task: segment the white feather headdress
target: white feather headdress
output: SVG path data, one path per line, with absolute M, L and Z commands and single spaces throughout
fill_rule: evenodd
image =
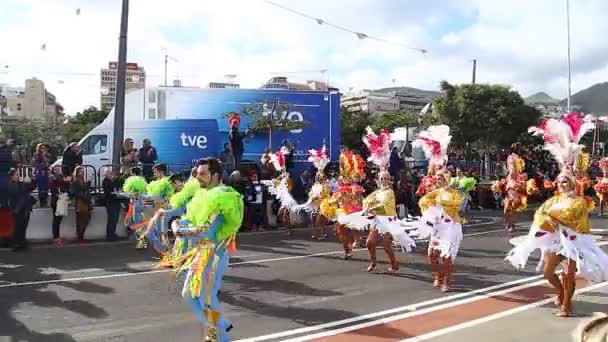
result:
M 413 147 L 422 148 L 426 156 L 429 160 L 430 164 L 439 165 L 445 165 L 447 162 L 447 150 L 452 137 L 450 134 L 450 128 L 446 125 L 437 125 L 435 126 L 431 126 L 426 130 L 420 132 L 417 138 L 412 145 Z
M 528 132 L 534 135 L 541 135 L 545 142 L 544 149 L 550 152 L 558 163 L 562 173 L 572 174 L 579 157 L 582 153 L 583 147 L 580 143 L 581 138 L 587 133 L 596 127 L 593 122 L 593 117 L 589 116 L 584 117 L 581 113 L 569 113 L 562 120 L 550 119 L 544 119 L 538 127 L 534 126 L 529 128 Z
M 323 147 L 319 150 L 314 149 L 310 149 L 309 151 L 310 157 L 309 155 L 308 161 L 312 162 L 315 167 L 316 169 L 317 167 L 317 173 L 322 173 L 328 164 L 329 163 L 329 159 L 327 153 L 327 149 L 325 145 L 323 145 Z

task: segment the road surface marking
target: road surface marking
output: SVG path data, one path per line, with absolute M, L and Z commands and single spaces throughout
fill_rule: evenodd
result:
M 420 307 L 427 306 L 439 303 L 461 298 L 502 288 L 527 282 L 541 278 L 543 275 L 537 275 L 520 279 L 505 283 L 495 285 L 470 291 L 438 298 L 422 302 L 407 305 L 378 312 L 363 315 L 337 321 L 325 323 L 313 326 L 295 329 L 251 338 L 241 339 L 233 342 L 255 342 L 280 338 L 282 337 L 301 334 L 347 324 L 378 317 L 406 311 L 412 311 L 416 310 Z
M 330 322 L 318 325 L 290 330 L 251 338 L 242 339 L 234 342 L 255 342 L 281 338 L 281 337 L 298 335 L 310 332 L 348 324 L 360 321 L 383 316 L 407 310 L 411 312 L 350 326 L 293 339 L 285 340 L 290 342 L 305 341 L 318 338 L 325 337 L 378 325 L 443 309 L 499 295 L 539 285 L 545 283 L 542 275 L 537 275 L 502 284 L 445 297 L 439 298 L 425 302 L 405 306 L 355 317 L 338 321 Z M 535 282 L 522 285 L 469 298 L 417 311 L 417 307 L 426 306 L 493 290 L 530 281 L 536 279 L 542 279 Z M 601 246 L 608 245 L 608 241 L 604 241 L 597 244 Z
M 452 326 L 415 337 L 401 340 L 400 342 L 415 342 L 424 341 L 436 337 L 482 324 L 501 318 L 505 317 L 537 307 L 554 302 L 554 297 L 548 298 L 501 312 L 488 316 Z M 607 286 L 608 282 L 603 282 L 577 290 L 575 294 L 579 294 L 594 290 Z
M 82 281 L 86 280 L 103 279 L 152 274 L 169 272 L 170 270 L 162 269 L 164 270 L 154 270 L 137 272 L 121 273 L 85 277 L 67 278 L 47 280 L 20 282 L 16 282 L 5 284 L 0 284 L 0 289 L 4 288 L 30 286 L 67 282 Z M 328 255 L 340 254 L 344 252 L 342 250 L 338 251 L 334 251 L 286 257 L 255 260 L 230 263 L 230 265 L 238 265 L 253 264 L 266 263 L 280 261 L 300 259 Z M 464 235 L 465 237 L 485 234 L 489 234 L 497 232 L 504 231 L 504 229 L 500 229 L 496 230 L 467 234 Z M 366 248 L 353 249 L 353 252 L 363 251 L 367 251 Z M 427 240 L 417 240 L 420 241 L 429 241 Z

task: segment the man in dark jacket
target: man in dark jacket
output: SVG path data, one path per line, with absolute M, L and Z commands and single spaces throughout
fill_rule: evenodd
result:
M 142 165 L 142 172 L 144 177 L 148 182 L 152 180 L 153 174 L 153 167 L 155 163 L 158 159 L 157 151 L 152 145 L 150 139 L 143 139 L 143 147 L 139 150 L 138 154 L 138 158 Z
M 26 183 L 19 181 L 17 170 L 11 170 L 9 173 L 9 177 L 10 181 L 8 186 L 9 204 L 13 214 L 15 229 L 13 240 L 13 251 L 19 251 L 27 248 L 26 232 L 29 222 L 30 216 L 35 200 L 31 195 L 31 192 L 35 189 L 35 185 L 30 179 Z
M 102 184 L 104 193 L 104 197 L 107 215 L 106 240 L 109 241 L 117 241 L 116 228 L 119 217 L 121 205 L 121 199 L 116 194 L 116 192 L 120 191 L 120 185 L 117 179 L 115 179 L 111 168 L 107 168 L 105 176 Z

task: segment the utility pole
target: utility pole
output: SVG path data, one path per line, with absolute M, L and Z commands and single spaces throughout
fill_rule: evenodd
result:
M 112 162 L 115 175 L 118 175 L 120 171 L 121 154 L 124 137 L 124 124 L 126 80 L 126 65 L 127 43 L 128 22 L 129 0 L 122 0 L 121 24 L 120 28 L 118 61 L 115 105 L 114 120 L 114 129 L 113 152 Z
M 473 63 L 472 80 L 472 81 L 473 86 L 476 82 L 476 70 L 477 60 L 475 59 L 473 59 Z
M 570 112 L 571 106 L 571 53 L 570 30 L 570 9 L 569 0 L 566 0 L 567 10 L 567 46 L 568 68 L 568 90 L 567 107 L 567 111 Z
M 167 70 L 168 60 L 168 56 L 169 55 L 165 54 L 164 59 L 164 85 L 166 88 L 167 84 Z

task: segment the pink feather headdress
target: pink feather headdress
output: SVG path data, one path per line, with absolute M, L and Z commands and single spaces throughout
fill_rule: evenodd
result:
M 587 133 L 595 128 L 592 117 L 588 116 L 584 117 L 582 113 L 568 113 L 562 120 L 550 119 L 544 119 L 538 127 L 534 126 L 527 129 L 530 134 L 542 136 L 545 142 L 544 149 L 550 152 L 558 163 L 563 174 L 572 175 L 577 160 L 581 154 L 584 146 L 580 144 L 581 138 Z
M 329 163 L 329 159 L 327 155 L 327 149 L 325 145 L 323 145 L 323 147 L 319 150 L 314 149 L 310 149 L 309 151 L 310 157 L 309 155 L 308 161 L 313 163 L 313 164 L 317 170 L 318 173 L 322 173 L 328 164 Z
M 366 127 L 366 133 L 362 139 L 365 144 L 370 151 L 370 155 L 367 160 L 376 165 L 382 170 L 386 170 L 388 167 L 390 155 L 390 147 L 391 139 L 390 134 L 387 129 L 382 129 L 379 135 L 376 135 L 370 127 Z
M 450 128 L 446 125 L 437 125 L 435 126 L 431 126 L 426 130 L 420 132 L 417 138 L 413 143 L 412 146 L 418 148 L 422 148 L 426 156 L 429 160 L 430 165 L 443 166 L 447 164 L 447 150 L 452 137 L 450 134 Z
M 284 171 L 285 163 L 285 158 L 284 154 L 280 151 L 279 151 L 272 153 L 270 156 L 270 161 L 273 165 L 276 170 L 279 171 Z

